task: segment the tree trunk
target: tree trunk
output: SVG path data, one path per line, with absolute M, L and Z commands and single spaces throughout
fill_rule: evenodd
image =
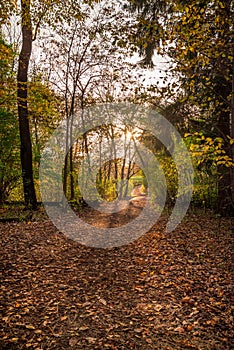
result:
M 218 168 L 219 177 L 218 186 L 218 190 L 217 211 L 218 213 L 226 217 L 233 216 L 234 212 L 234 204 L 233 199 L 232 182 L 233 180 L 232 169 L 227 167 L 221 164 Z M 227 154 L 230 155 L 230 147 L 226 141 L 225 142 L 226 146 L 225 144 L 224 148 Z M 220 130 L 222 130 L 221 127 L 224 127 L 224 121 L 223 124 L 220 120 L 219 125 Z
M 220 58 L 220 61 L 218 65 L 221 76 L 217 76 L 216 95 L 219 102 L 219 106 L 217 111 L 218 121 L 218 131 L 220 132 L 220 136 L 224 139 L 224 149 L 227 155 L 232 159 L 233 153 L 233 148 L 230 144 L 230 138 L 233 134 L 233 91 L 234 87 L 233 74 L 233 65 L 228 69 L 230 64 L 229 60 Z M 223 216 L 234 216 L 233 179 L 233 168 L 230 167 L 220 166 L 218 170 L 220 175 L 220 178 L 218 184 L 218 200 L 217 211 Z M 226 44 L 227 52 L 226 56 L 233 55 L 234 51 L 233 46 L 233 37 L 230 38 L 230 23 L 228 19 L 232 18 L 231 1 L 227 1 L 221 11 L 222 16 L 227 19 L 223 26 L 222 30 L 219 34 L 221 38 Z M 232 75 L 232 80 L 221 73 L 222 72 L 228 72 L 229 70 Z M 231 104 L 229 98 L 232 94 Z
M 128 193 L 129 183 L 130 176 L 132 165 L 132 161 L 130 160 L 129 162 L 127 174 L 126 179 L 127 179 L 124 195 L 124 197 L 127 197 Z
M 37 209 L 37 202 L 33 178 L 32 155 L 32 147 L 30 133 L 28 111 L 27 90 L 28 72 L 28 68 L 31 54 L 32 50 L 32 30 L 30 10 L 30 0 L 21 0 L 22 40 L 22 47 L 19 58 L 17 81 L 17 98 L 18 108 L 19 124 L 20 134 L 21 150 L 20 150 L 22 170 L 23 183 L 25 203 L 27 208 Z
M 68 161 L 69 143 L 69 119 L 67 116 L 66 123 L 66 138 L 65 155 L 64 165 L 63 174 L 63 189 L 64 195 L 66 198 L 67 194 L 67 181 L 68 165 Z
M 70 200 L 73 201 L 75 197 L 74 184 L 74 178 L 73 169 L 74 171 L 73 162 L 73 123 L 74 111 L 71 115 L 70 120 L 70 146 L 69 153 L 70 171 Z
M 229 138 L 232 134 L 231 130 L 233 126 L 232 126 L 230 106 L 228 102 L 228 97 L 230 94 L 232 88 L 231 84 L 221 77 L 219 77 L 219 81 L 217 84 L 217 94 L 220 98 L 220 110 L 217 110 L 218 119 L 218 123 L 217 125 L 219 134 L 224 140 L 224 149 L 226 153 L 229 157 L 232 157 L 232 151 L 230 145 Z M 228 217 L 233 215 L 234 211 L 234 206 L 232 188 L 232 170 L 230 167 L 228 168 L 224 165 L 220 165 L 218 168 L 219 177 L 218 186 L 218 191 L 217 212 L 224 216 Z
M 231 131 L 230 135 L 233 140 L 234 138 L 234 59 L 233 59 L 232 76 L 232 89 L 231 108 Z M 231 178 L 231 187 L 232 199 L 232 203 L 234 203 L 234 168 L 232 167 L 230 168 Z M 232 143 L 231 146 L 231 157 L 234 161 L 234 143 Z M 234 58 L 234 45 L 233 47 L 233 56 Z M 233 209 L 233 216 L 234 214 L 234 207 Z

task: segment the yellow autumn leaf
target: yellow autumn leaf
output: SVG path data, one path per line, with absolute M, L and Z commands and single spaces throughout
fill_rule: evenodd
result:
M 24 326 L 28 329 L 30 329 L 34 330 L 36 328 L 32 325 L 26 325 Z
M 63 316 L 62 318 L 61 316 L 61 321 L 63 321 L 67 319 L 67 316 Z
M 13 342 L 16 342 L 20 339 L 18 338 L 14 337 L 16 338 L 11 338 L 12 343 Z
M 213 141 L 209 136 L 207 139 L 206 137 L 206 142 L 210 144 L 214 143 L 213 142 Z

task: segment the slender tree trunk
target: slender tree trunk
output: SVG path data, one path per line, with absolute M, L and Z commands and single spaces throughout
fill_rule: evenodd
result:
M 107 178 L 109 182 L 111 179 L 112 161 L 113 157 L 113 149 L 112 145 L 113 145 L 112 141 L 110 145 L 110 141 L 108 141 L 109 145 L 110 153 L 110 161 L 108 163 Z
M 130 160 L 129 162 L 127 174 L 126 179 L 127 179 L 124 195 L 124 197 L 127 197 L 128 192 L 129 184 L 130 175 L 132 166 L 132 161 Z
M 231 131 L 230 135 L 233 140 L 234 138 L 234 59 L 233 59 L 232 76 L 232 91 L 231 108 Z M 232 199 L 232 203 L 234 203 L 234 167 L 230 168 L 231 178 L 231 189 Z M 234 142 L 231 146 L 231 157 L 234 161 Z M 233 47 L 233 56 L 234 58 L 234 45 Z M 233 208 L 233 212 L 234 214 L 234 210 Z
M 233 75 L 231 79 L 222 75 L 222 71 L 227 72 L 229 63 L 226 58 L 222 63 L 222 58 L 220 58 L 219 66 L 220 76 L 217 76 L 216 95 L 219 102 L 220 108 L 219 107 L 216 113 L 218 116 L 218 129 L 220 133 L 220 136 L 224 138 L 224 149 L 227 155 L 232 158 L 233 154 L 233 147 L 231 147 L 229 137 L 232 137 L 233 133 L 233 87 Z M 218 186 L 218 200 L 217 211 L 223 216 L 233 216 L 234 214 L 233 182 L 233 169 L 221 165 L 218 170 L 220 175 Z M 233 46 L 233 37 L 230 38 L 230 24 L 228 20 L 223 24 L 223 31 L 219 34 L 226 43 L 227 50 L 227 54 L 233 55 L 234 51 Z M 223 18 L 232 19 L 231 1 L 226 1 L 221 11 Z M 233 65 L 229 71 L 233 74 Z M 232 98 L 230 102 L 229 98 L 232 93 Z
M 99 136 L 99 181 L 101 187 L 102 185 L 103 176 L 102 167 L 102 136 Z
M 38 122 L 36 117 L 34 114 L 33 119 L 34 128 L 35 138 L 35 153 L 36 151 L 35 159 L 36 167 L 36 171 L 37 175 L 39 173 L 40 159 L 40 147 L 38 131 Z M 34 174 L 35 172 L 35 166 L 34 168 Z
M 19 123 L 21 147 L 21 153 L 20 151 L 21 158 L 22 172 L 24 193 L 25 203 L 27 208 L 37 209 L 37 202 L 33 178 L 32 155 L 32 146 L 30 134 L 28 110 L 28 89 L 27 85 L 28 79 L 28 69 L 32 48 L 32 29 L 30 9 L 30 0 L 21 0 L 22 40 L 22 47 L 19 58 L 17 81 L 17 97 L 18 109 Z
M 68 165 L 68 161 L 69 143 L 69 119 L 67 116 L 66 121 L 66 127 L 65 144 L 65 157 L 64 161 L 63 176 L 63 191 L 65 198 L 67 195 L 67 183 Z M 64 200 L 65 202 L 65 199 Z M 64 204 L 65 206 L 65 203 Z
M 111 133 L 112 145 L 113 151 L 114 167 L 114 177 L 117 182 L 118 179 L 118 172 L 117 155 L 116 146 L 114 130 L 113 124 L 111 124 Z
M 232 191 L 232 169 L 227 167 L 221 164 L 218 168 L 219 177 L 218 186 L 218 191 L 217 212 L 224 216 L 228 217 L 233 215 L 234 211 L 234 205 Z M 225 103 L 222 101 L 228 101 L 228 97 L 230 93 L 231 86 L 225 86 L 225 80 L 222 85 L 222 80 L 220 76 L 217 89 L 220 93 L 222 100 L 220 101 L 221 107 L 220 112 L 219 110 L 218 128 L 220 135 L 224 140 L 224 149 L 227 155 L 231 157 L 232 153 L 230 145 L 229 140 L 226 136 L 231 136 L 232 122 L 230 116 L 230 105 L 228 105 L 228 102 Z
M 74 200 L 75 195 L 74 194 L 74 184 L 73 163 L 73 120 L 74 116 L 72 112 L 70 123 L 70 146 L 69 153 L 70 171 L 70 199 L 71 201 Z
M 84 149 L 85 154 L 83 155 L 87 157 L 88 167 L 88 173 L 86 177 L 86 187 L 89 186 L 90 186 L 90 176 L 91 170 L 90 157 L 88 143 L 87 131 L 86 130 L 84 109 L 85 108 L 84 99 L 84 93 L 83 91 L 80 98 L 81 100 L 81 117 L 83 132 L 83 138 L 84 144 L 83 142 L 84 148 Z M 84 179 L 84 172 L 82 178 Z
M 119 191 L 119 198 L 122 199 L 123 195 L 124 182 L 125 176 L 125 167 L 126 163 L 127 149 L 128 147 L 126 143 L 127 142 L 126 139 L 126 134 L 127 130 L 125 128 L 125 132 L 124 149 L 124 153 L 122 161 L 121 173 L 120 175 L 121 183 Z

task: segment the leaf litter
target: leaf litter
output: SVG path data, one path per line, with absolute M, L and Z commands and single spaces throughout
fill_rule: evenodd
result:
M 1 304 L 0 349 L 5 350 L 33 349 L 37 350 L 88 349 L 162 349 L 173 350 L 182 349 L 213 350 L 234 349 L 232 287 L 233 261 L 232 257 L 233 235 L 233 223 L 231 219 L 218 218 L 209 213 L 191 212 L 173 233 L 165 233 L 167 217 L 163 216 L 148 233 L 129 245 L 110 249 L 97 249 L 83 246 L 69 239 L 57 230 L 49 220 L 26 223 L 1 223 Z M 107 225 L 108 219 L 102 216 L 97 219 L 97 215 L 89 210 L 83 213 L 89 223 L 97 220 L 97 226 Z M 121 217 L 116 218 L 117 224 L 127 222 L 123 212 Z

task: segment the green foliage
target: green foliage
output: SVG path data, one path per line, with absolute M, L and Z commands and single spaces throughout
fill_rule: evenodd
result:
M 178 102 L 178 92 L 183 96 L 179 102 L 190 104 L 200 116 L 192 117 L 194 124 L 201 118 L 205 121 L 209 133 L 203 139 L 192 142 L 191 151 L 197 174 L 197 180 L 202 185 L 197 193 L 203 192 L 202 186 L 207 194 L 206 198 L 210 195 L 204 186 L 211 186 L 218 188 L 217 209 L 222 214 L 233 213 L 233 205 L 234 201 L 233 194 L 233 146 L 229 145 L 233 137 L 233 69 L 233 1 L 207 0 L 193 0 L 189 2 L 181 0 L 173 1 L 166 1 L 168 10 L 167 12 L 160 10 L 161 1 L 151 2 L 147 0 L 128 0 L 138 12 L 136 28 L 137 33 L 142 33 L 134 42 L 144 54 L 153 57 L 154 49 L 158 47 L 158 53 L 169 56 L 173 63 L 171 71 L 176 79 L 171 82 L 168 87 L 163 87 L 162 92 L 165 99 L 165 93 L 171 99 L 173 95 Z M 160 31 L 155 24 L 159 17 L 161 21 Z M 157 40 L 149 32 L 153 31 L 157 36 Z M 189 124 L 190 114 L 187 118 L 187 127 Z M 213 178 L 215 171 L 217 178 Z M 147 49 L 151 46 L 151 51 Z
M 192 134 L 185 134 L 185 141 L 190 151 L 195 172 L 193 202 L 196 206 L 201 206 L 210 208 L 214 208 L 217 200 L 219 179 L 223 176 L 219 171 L 219 166 L 221 165 L 227 167 L 227 168 L 234 167 L 234 160 L 228 156 L 224 148 L 224 143 L 223 139 L 218 137 L 212 138 L 203 134 L 203 132 L 197 132 Z M 232 143 L 231 138 L 229 143 Z
M 12 189 L 18 184 L 21 174 L 20 161 L 19 148 L 20 150 L 19 141 L 19 136 L 17 120 L 15 116 L 5 109 L 0 106 L 0 152 L 1 156 L 0 161 L 0 203 L 7 199 Z
M 100 13 L 95 15 L 91 26 L 90 17 L 94 1 L 75 2 L 70 0 L 65 5 L 59 1 L 46 0 L 38 1 L 31 0 L 31 13 L 34 38 L 42 25 L 49 34 L 48 27 L 56 34 L 47 41 L 40 37 L 39 46 L 44 47 L 40 71 L 52 71 L 51 78 L 60 94 L 59 98 L 42 75 L 37 73 L 29 76 L 28 94 L 29 117 L 34 159 L 34 179 L 37 187 L 41 152 L 50 134 L 58 124 L 62 113 L 66 112 L 68 117 L 85 106 L 102 102 L 112 102 L 117 100 L 115 96 L 126 101 L 130 96 L 135 103 L 147 103 L 159 109 L 162 114 L 183 133 L 188 130 L 185 141 L 190 151 L 195 171 L 194 203 L 198 205 L 213 206 L 217 193 L 217 185 L 222 179 L 221 168 L 228 169 L 233 168 L 232 150 L 234 142 L 229 133 L 229 120 L 232 103 L 231 81 L 233 73 L 233 24 L 232 20 L 233 10 L 230 1 L 200 1 L 129 0 L 131 10 L 136 11 L 134 19 L 124 22 L 120 32 L 118 25 L 114 24 L 113 15 L 122 20 L 125 14 L 113 13 L 112 4 L 104 6 Z M 16 79 L 13 68 L 15 52 L 0 37 L 0 132 L 1 136 L 0 149 L 1 153 L 0 170 L 0 200 L 5 200 L 13 187 L 15 199 L 21 194 L 21 188 L 16 186 L 20 174 L 19 151 L 19 139 L 16 104 Z M 174 63 L 172 71 L 178 79 L 173 79 L 169 88 L 163 87 L 159 97 L 160 87 L 152 86 L 147 90 L 134 82 L 129 72 L 129 66 L 124 66 L 121 54 L 130 52 L 132 43 L 136 44 L 143 56 L 142 63 L 152 67 L 152 57 L 156 48 L 160 54 L 167 54 Z M 159 160 L 166 179 L 168 199 L 168 203 L 173 204 L 176 199 L 178 187 L 178 174 L 174 163 L 159 141 L 146 134 L 142 138 L 147 147 L 153 151 Z M 113 174 L 103 171 L 103 178 L 98 183 L 99 194 L 108 201 L 116 199 L 116 190 L 121 171 L 121 164 L 117 163 L 118 169 L 115 181 L 110 178 Z M 16 10 L 15 0 L 1 4 L 0 13 L 5 24 L 12 12 Z M 143 183 L 147 188 L 146 179 L 142 175 L 130 177 L 130 188 L 122 188 L 120 192 L 129 194 L 131 184 Z M 76 179 L 79 166 L 73 151 L 74 169 L 68 165 L 67 174 L 73 173 Z M 75 184 L 76 197 L 80 197 L 78 185 Z M 105 130 L 98 136 L 105 137 Z M 85 156 L 83 151 L 77 158 Z M 169 103 L 164 100 L 170 95 Z M 193 133 L 194 129 L 203 132 Z
M 5 109 L 12 113 L 16 111 L 15 107 L 16 97 L 16 83 L 15 74 L 13 70 L 13 65 L 15 53 L 13 51 L 11 46 L 7 44 L 4 40 L 0 34 L 0 106 Z
M 219 166 L 221 164 L 227 167 L 234 167 L 234 162 L 226 153 L 223 147 L 223 140 L 220 138 L 212 138 L 204 136 L 202 132 L 198 133 L 190 134 L 185 134 L 185 142 L 190 152 L 195 173 L 194 180 L 194 184 L 192 202 L 194 206 L 210 208 L 214 208 L 217 200 L 217 189 L 219 178 L 223 175 L 218 172 Z M 177 169 L 173 159 L 162 151 L 157 151 L 156 156 L 159 162 L 165 176 L 167 189 L 167 205 L 171 206 L 175 204 L 178 192 L 178 178 Z
M 54 92 L 49 86 L 47 82 L 43 80 L 42 74 L 38 74 L 33 76 L 28 84 L 28 93 L 29 113 L 30 125 L 32 133 L 32 141 L 34 157 L 35 162 L 39 163 L 41 150 L 46 142 L 53 131 L 58 125 L 61 118 L 59 111 L 60 107 L 60 103 L 59 99 Z
M 116 199 L 117 198 L 116 183 L 116 182 L 111 179 L 107 179 L 104 181 L 98 181 L 97 184 L 97 189 L 100 195 L 104 200 L 108 201 L 112 201 Z
M 2 202 L 8 198 L 13 188 L 19 185 L 20 173 L 21 173 L 20 166 L 20 156 L 19 152 L 20 148 L 18 125 L 16 113 L 16 86 L 14 72 L 12 68 L 13 66 L 14 53 L 11 46 L 7 45 L 4 40 L 0 37 L 0 152 L 1 156 L 0 161 L 0 202 Z
M 34 183 L 37 197 L 40 201 L 39 180 L 39 169 L 41 153 L 46 142 L 53 131 L 59 123 L 61 119 L 60 110 L 60 102 L 54 91 L 50 88 L 48 83 L 44 80 L 42 74 L 34 74 L 31 78 L 28 84 L 28 93 L 29 115 L 29 119 L 31 132 L 32 148 L 33 155 Z
M 231 2 L 212 1 L 194 1 L 189 3 L 180 1 L 175 2 L 175 10 L 179 11 L 179 15 L 173 17 L 173 21 L 168 23 L 167 33 L 169 40 L 173 43 L 174 48 L 166 50 L 176 62 L 176 71 L 180 72 L 182 86 L 187 93 L 188 99 L 193 103 L 197 103 L 202 110 L 206 112 L 209 107 L 208 115 L 217 120 L 221 111 L 227 107 L 231 96 L 231 82 L 233 58 L 233 45 L 232 38 L 233 22 L 232 17 Z
M 9 0 L 5 1 L 2 0 L 0 3 L 0 25 L 4 24 L 10 21 L 10 17 L 13 13 L 13 12 L 17 10 L 17 1 L 13 0 Z
M 234 167 L 234 162 L 232 158 L 227 154 L 224 148 L 224 141 L 222 138 L 218 137 L 215 138 L 207 137 L 201 132 L 197 132 L 193 134 L 184 134 L 186 143 L 190 150 L 194 165 L 195 168 L 208 170 L 213 168 L 212 167 L 217 169 L 218 165 L 222 165 L 226 167 Z M 232 139 L 230 139 L 230 146 L 232 142 Z
M 157 157 L 159 161 L 166 179 L 167 193 L 167 204 L 170 206 L 174 204 L 176 200 L 178 189 L 178 175 L 177 171 L 176 166 L 173 160 L 170 156 L 166 156 L 164 152 L 158 152 L 158 153 Z
M 139 175 L 141 174 L 137 175 L 135 175 L 130 178 L 130 182 L 134 185 L 132 186 L 142 185 L 146 187 L 147 186 L 146 182 L 147 182 L 145 177 L 144 174 Z

